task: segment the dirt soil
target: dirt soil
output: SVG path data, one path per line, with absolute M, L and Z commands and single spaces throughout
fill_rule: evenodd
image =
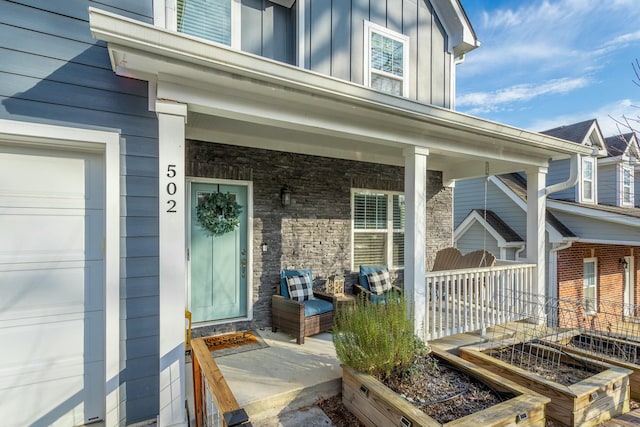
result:
M 483 384 L 463 373 L 437 361 L 430 356 L 421 356 L 414 364 L 410 371 L 402 376 L 393 376 L 381 381 L 386 385 L 433 418 L 442 424 L 465 416 L 495 405 L 511 397 L 500 395 Z M 337 427 L 343 427 L 352 426 L 357 427 L 364 426 L 342 404 L 341 395 L 317 403 Z
M 343 404 L 341 393 L 339 395 L 323 400 L 317 402 L 316 406 L 320 407 L 327 415 L 333 423 L 335 427 L 366 427 L 353 414 L 349 412 Z M 548 418 L 546 422 L 546 427 L 562 427 L 562 425 Z M 630 403 L 631 410 L 640 409 L 640 403 L 632 400 Z

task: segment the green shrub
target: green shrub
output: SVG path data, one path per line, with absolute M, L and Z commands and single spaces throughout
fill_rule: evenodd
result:
M 333 332 L 333 340 L 338 358 L 342 364 L 349 366 L 359 371 L 367 373 L 382 379 L 389 377 L 393 373 L 403 373 L 409 368 L 413 361 L 415 355 L 426 351 L 426 347 L 419 338 L 415 336 L 413 326 L 405 300 L 399 296 L 387 298 L 386 304 L 375 304 L 359 299 L 354 310 L 344 310 L 339 313 Z

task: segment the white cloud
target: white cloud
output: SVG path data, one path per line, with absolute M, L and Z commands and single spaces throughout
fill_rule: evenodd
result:
M 593 111 L 583 111 L 547 119 L 537 120 L 524 128 L 534 131 L 541 131 L 554 128 L 559 126 L 572 124 L 596 118 L 604 136 L 606 137 L 630 131 L 626 128 L 617 125 L 616 121 L 623 121 L 623 116 L 637 119 L 640 115 L 640 99 L 620 99 L 605 105 Z M 640 124 L 634 123 L 635 126 L 640 130 Z
M 537 85 L 533 84 L 520 84 L 490 92 L 476 92 L 467 94 L 463 94 L 457 97 L 456 103 L 458 108 L 470 114 L 479 114 L 498 111 L 509 108 L 510 104 L 528 101 L 540 96 L 566 93 L 586 86 L 590 83 L 588 78 L 576 78 L 574 79 L 564 78 L 547 81 Z
M 531 2 L 513 2 L 516 8 L 504 8 L 489 12 L 485 11 L 479 23 L 475 23 L 478 36 L 483 44 L 481 48 L 469 54 L 464 66 L 459 71 L 461 77 L 471 77 L 494 72 L 507 74 L 518 66 L 532 66 L 532 71 L 565 70 L 565 76 L 580 70 L 598 68 L 598 62 L 602 62 L 602 55 L 640 41 L 640 32 L 635 24 L 640 17 L 640 4 L 635 0 L 602 1 L 598 0 L 546 0 Z

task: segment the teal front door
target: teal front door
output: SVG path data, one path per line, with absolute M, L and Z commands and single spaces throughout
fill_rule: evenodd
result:
M 191 183 L 191 237 L 190 264 L 190 301 L 193 322 L 203 322 L 237 318 L 247 316 L 247 211 L 247 186 L 200 183 Z M 219 236 L 211 236 L 199 225 L 196 215 L 196 205 L 205 197 L 214 192 L 229 193 L 243 209 L 240 215 L 240 226 L 235 230 Z

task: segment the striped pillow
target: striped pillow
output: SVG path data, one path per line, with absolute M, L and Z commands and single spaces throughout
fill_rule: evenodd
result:
M 386 268 L 381 270 L 377 271 L 367 274 L 367 279 L 369 283 L 370 290 L 373 294 L 380 295 L 387 291 L 392 290 L 392 285 L 389 272 Z
M 297 275 L 295 276 L 290 276 L 286 277 L 287 285 L 290 299 L 295 300 L 302 302 L 314 299 L 313 291 L 312 286 L 309 275 Z

